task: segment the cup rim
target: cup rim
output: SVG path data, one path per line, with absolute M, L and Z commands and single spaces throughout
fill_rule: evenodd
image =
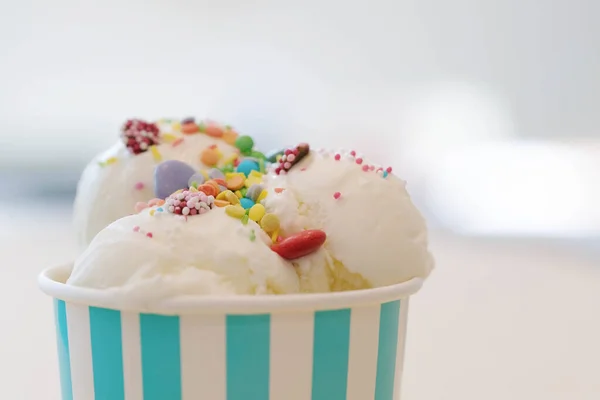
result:
M 73 267 L 72 263 L 45 269 L 38 277 L 38 283 L 41 290 L 48 295 L 65 302 L 118 310 L 170 315 L 191 314 L 253 314 L 281 312 L 315 311 L 348 308 L 378 304 L 405 298 L 415 293 L 422 287 L 424 279 L 417 277 L 402 283 L 370 289 L 330 293 L 310 293 L 290 294 L 221 296 L 217 295 L 185 296 L 163 300 L 159 302 L 150 302 L 146 299 L 127 297 L 117 291 L 86 288 L 71 286 L 65 283 Z

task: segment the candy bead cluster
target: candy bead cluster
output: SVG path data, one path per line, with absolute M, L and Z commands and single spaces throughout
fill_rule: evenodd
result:
M 279 157 L 278 161 L 279 165 L 274 170 L 277 175 L 281 175 L 285 174 L 295 165 L 300 162 L 303 158 L 309 154 L 310 148 L 308 144 L 304 143 L 299 145 L 294 148 L 285 150 L 283 154 Z
M 149 123 L 138 119 L 131 119 L 126 121 L 122 128 L 121 135 L 121 139 L 130 152 L 137 155 L 146 151 L 152 146 L 159 143 L 159 129 L 157 125 L 153 123 Z
M 201 191 L 196 190 L 192 188 L 192 190 L 186 190 L 174 193 L 165 200 L 165 207 L 167 211 L 171 213 L 185 216 L 190 215 L 204 214 L 212 209 L 215 199 L 212 195 L 208 195 Z

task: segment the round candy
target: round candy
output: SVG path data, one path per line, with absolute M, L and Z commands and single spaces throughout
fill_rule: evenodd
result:
M 193 184 L 194 182 L 196 187 L 204 183 L 205 182 L 205 178 L 203 174 L 198 172 L 199 173 L 194 173 L 188 180 L 188 187 L 194 186 Z
M 266 233 L 271 234 L 280 228 L 280 223 L 279 219 L 275 214 L 269 213 L 264 215 L 260 222 L 261 227 Z
M 240 219 L 245 215 L 245 210 L 239 205 L 230 205 L 225 207 L 225 210 L 226 214 L 232 217 Z
M 195 174 L 195 170 L 192 167 L 185 163 L 177 160 L 169 160 L 163 162 L 156 166 L 154 173 L 155 195 L 159 198 L 166 198 L 174 192 L 180 189 L 185 189 L 189 187 L 188 184 L 189 179 Z
M 265 207 L 261 204 L 254 204 L 250 209 L 249 214 L 249 218 L 254 221 L 258 222 L 262 219 L 266 212 Z
M 249 136 L 243 135 L 245 136 L 240 136 L 236 139 L 235 144 L 235 146 L 239 149 L 241 153 L 246 154 L 250 154 L 254 145 L 253 139 Z
M 208 166 L 216 166 L 219 160 L 219 153 L 214 149 L 206 148 L 208 149 L 205 149 L 201 152 L 200 159 L 202 163 Z
M 277 243 L 272 245 L 271 249 L 285 259 L 290 260 L 302 257 L 312 253 L 320 248 L 324 243 L 326 239 L 326 233 L 320 230 L 306 230 L 288 237 Z
M 208 176 L 212 179 L 224 179 L 225 177 L 224 173 L 220 170 L 216 168 L 213 168 L 208 172 Z
M 243 197 L 245 198 L 241 198 L 240 201 L 241 206 L 245 209 L 250 209 L 256 203 L 250 199 Z
M 237 172 L 244 173 L 245 176 L 248 177 L 252 171 L 259 171 L 260 169 L 258 162 L 255 161 L 251 159 L 245 159 L 239 163 L 236 169 Z
M 226 127 L 225 131 L 223 133 L 222 139 L 227 143 L 231 145 L 235 145 L 236 139 L 238 138 L 238 134 L 233 129 Z

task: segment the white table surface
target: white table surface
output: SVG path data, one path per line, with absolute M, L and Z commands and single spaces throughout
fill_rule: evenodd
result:
M 444 234 L 432 234 L 432 247 L 439 265 L 421 293 L 412 298 L 402 400 L 596 400 L 600 398 L 600 258 L 577 248 L 562 247 L 538 241 L 473 239 L 459 238 Z M 34 211 L 35 215 L 25 216 L 25 210 L 2 207 L 0 214 L 0 260 L 7 278 L 0 282 L 0 302 L 3 306 L 3 321 L 0 333 L 0 399 L 23 400 L 59 400 L 59 392 L 51 300 L 37 290 L 36 275 L 46 266 L 64 262 L 74 254 L 68 209 L 51 207 Z

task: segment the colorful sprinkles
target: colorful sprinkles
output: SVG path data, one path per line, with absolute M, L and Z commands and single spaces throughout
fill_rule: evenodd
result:
M 159 143 L 159 129 L 156 124 L 137 119 L 131 119 L 126 121 L 121 130 L 121 139 L 130 152 L 134 154 L 139 154 L 147 151 L 150 147 Z
M 286 174 L 293 166 L 300 162 L 303 158 L 309 154 L 310 148 L 308 144 L 302 143 L 294 148 L 285 150 L 284 154 L 280 157 L 278 161 L 279 165 L 275 169 L 275 173 L 278 175 Z

